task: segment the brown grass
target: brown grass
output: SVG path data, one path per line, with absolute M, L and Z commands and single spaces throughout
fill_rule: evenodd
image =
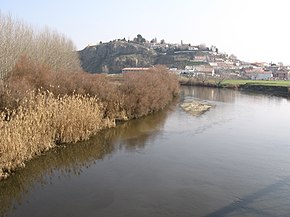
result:
M 58 143 L 71 143 L 87 139 L 101 129 L 114 126 L 114 121 L 107 118 L 103 118 L 102 105 L 95 97 L 90 97 L 78 95 L 56 97 L 51 93 L 47 92 L 39 93 L 29 92 L 17 109 L 10 112 L 7 122 L 7 113 L 2 113 L 0 123 L 0 169 L 0 175 L 9 172 L 19 166 L 23 166 L 25 161 L 30 159 L 53 147 Z

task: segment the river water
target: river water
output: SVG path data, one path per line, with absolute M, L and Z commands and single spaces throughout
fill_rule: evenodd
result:
M 200 100 L 215 105 L 211 110 L 197 117 L 192 116 L 181 109 L 178 102 L 164 111 L 139 120 L 130 121 L 115 128 L 104 131 L 87 142 L 80 143 L 56 149 L 28 163 L 25 169 L 20 170 L 7 180 L 0 182 L 0 216 L 19 217 L 42 217 L 46 216 L 63 217 L 100 217 L 153 217 L 232 216 L 290 216 L 290 135 L 289 131 L 290 115 L 290 101 L 284 98 L 251 94 L 230 90 L 190 87 L 183 87 L 180 101 Z

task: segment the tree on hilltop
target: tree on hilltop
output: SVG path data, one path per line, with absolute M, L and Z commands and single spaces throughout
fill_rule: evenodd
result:
M 149 42 L 152 43 L 157 43 L 157 38 L 156 37 L 154 38 Z
M 145 43 L 146 41 L 146 39 L 142 37 L 141 33 L 140 35 L 139 33 L 135 39 L 134 37 L 134 42 L 141 43 Z

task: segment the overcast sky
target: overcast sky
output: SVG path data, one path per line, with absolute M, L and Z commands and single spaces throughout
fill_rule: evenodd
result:
M 182 39 L 184 43 L 199 44 L 204 43 L 209 46 L 216 45 L 220 50 L 230 54 L 234 54 L 240 59 L 249 61 L 283 62 L 290 65 L 290 23 L 290 0 L 284 0 L 138 0 L 48 0 L 44 1 L 38 0 L 0 0 L 0 9 L 3 14 L 9 13 L 27 23 L 40 28 L 46 26 L 65 34 L 74 41 L 78 49 L 82 49 L 89 44 L 93 45 L 100 41 L 104 42 L 119 38 L 133 39 L 138 33 L 148 40 L 155 37 L 159 40 L 163 39 L 167 42 L 179 44 Z

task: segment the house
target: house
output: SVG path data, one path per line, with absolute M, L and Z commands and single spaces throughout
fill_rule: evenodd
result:
M 266 66 L 267 70 L 271 71 L 274 75 L 275 72 L 279 70 L 279 66 L 275 65 L 277 64 L 272 64 L 268 67 L 267 68 Z
M 224 59 L 222 58 L 214 58 L 214 62 L 224 62 Z
M 259 67 L 256 67 L 251 65 L 247 67 L 243 67 L 241 70 L 240 75 L 244 77 L 245 78 L 251 78 L 253 80 L 261 80 L 259 79 L 265 80 L 267 76 L 268 75 L 261 75 L 264 74 L 266 72 L 263 68 Z M 271 73 L 273 72 L 269 71 L 268 70 L 266 74 L 273 74 Z M 265 79 L 264 78 L 265 76 Z
M 182 72 L 182 70 L 178 70 L 178 68 L 169 68 L 169 72 L 174 73 L 172 74 L 180 75 Z
M 215 72 L 214 68 L 212 66 L 206 65 L 202 65 L 198 66 L 193 66 L 192 68 L 196 75 L 197 74 L 203 74 L 209 76 L 214 76 Z
M 271 71 L 253 71 L 251 75 L 251 79 L 254 80 L 268 80 L 272 79 L 273 75 Z
M 278 70 L 274 72 L 273 73 L 273 78 L 283 80 L 288 80 L 290 77 L 289 71 L 284 69 L 279 69 L 281 70 Z
M 185 69 L 180 71 L 182 72 L 180 74 L 184 76 L 195 76 L 196 74 L 193 68 L 193 66 L 185 66 Z
M 189 46 L 188 49 L 190 51 L 197 51 L 199 49 L 198 46 Z
M 227 61 L 229 60 L 225 61 L 225 62 L 228 67 L 232 67 L 236 64 L 232 61 Z
M 210 66 L 215 67 L 219 66 L 218 65 L 218 63 L 214 62 L 209 62 Z
M 207 62 L 207 56 L 200 55 L 196 55 L 195 57 L 194 55 L 194 61 L 197 62 Z
M 123 68 L 122 71 L 122 73 L 131 72 L 142 72 L 147 70 L 150 68 Z

